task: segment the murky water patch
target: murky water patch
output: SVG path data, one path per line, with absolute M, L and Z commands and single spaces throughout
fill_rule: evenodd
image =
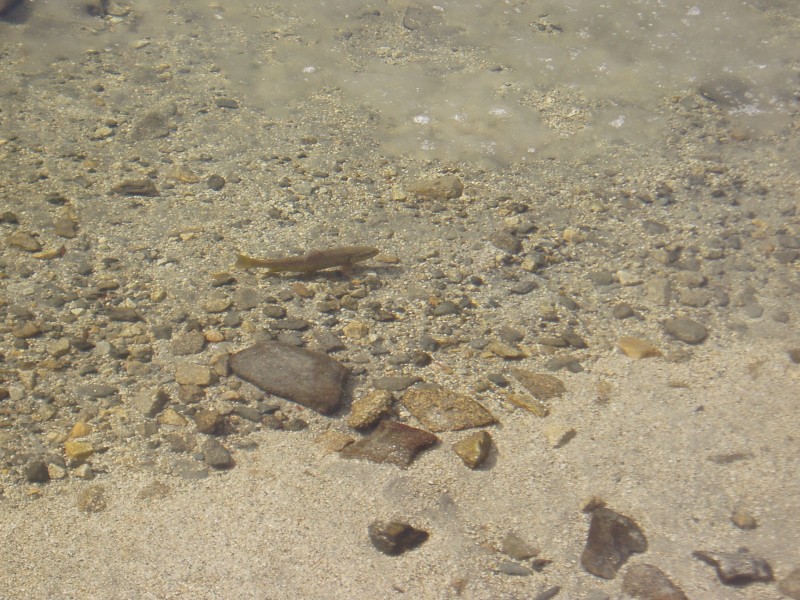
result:
M 735 121 L 757 134 L 769 134 L 784 126 L 795 104 L 799 86 L 800 47 L 792 43 L 792 29 L 754 2 L 714 0 L 699 3 L 652 0 L 573 0 L 569 2 L 429 2 L 297 1 L 217 3 L 188 1 L 165 4 L 151 0 L 136 2 L 133 8 L 139 16 L 135 27 L 99 27 L 97 21 L 64 2 L 36 2 L 26 25 L 2 25 L 4 38 L 23 47 L 33 64 L 47 65 L 54 57 L 80 53 L 92 48 L 134 56 L 141 44 L 183 44 L 188 54 L 210 46 L 209 56 L 197 56 L 198 69 L 210 61 L 222 69 L 234 93 L 275 120 L 295 118 L 299 99 L 308 100 L 322 90 L 336 89 L 350 108 L 376 117 L 376 134 L 386 153 L 444 159 L 489 160 L 506 164 L 531 157 L 591 155 L 622 147 L 647 147 L 664 139 L 666 124 L 658 107 L 665 97 L 696 89 L 726 109 Z M 64 36 L 63 30 L 70 27 L 80 34 Z

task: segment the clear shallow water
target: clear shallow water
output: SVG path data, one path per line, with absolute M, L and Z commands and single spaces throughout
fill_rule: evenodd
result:
M 277 119 L 293 118 L 293 100 L 334 92 L 343 104 L 356 108 L 377 122 L 376 137 L 386 153 L 442 159 L 493 160 L 508 164 L 534 156 L 571 156 L 661 143 L 666 125 L 659 107 L 677 93 L 699 89 L 725 107 L 735 121 L 756 135 L 773 133 L 785 125 L 800 93 L 800 11 L 793 3 L 714 0 L 693 3 L 652 0 L 574 0 L 566 2 L 427 2 L 297 1 L 216 3 L 199 1 L 164 3 L 146 0 L 131 4 L 139 18 L 135 28 L 102 28 L 75 3 L 51 0 L 35 2 L 24 25 L 2 25 L 2 37 L 26 55 L 32 68 L 46 68 L 56 58 L 94 49 L 134 56 L 137 44 L 169 41 L 196 55 L 197 69 L 221 68 L 234 95 Z

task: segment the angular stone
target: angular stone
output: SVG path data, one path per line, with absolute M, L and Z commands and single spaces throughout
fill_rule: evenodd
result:
M 411 464 L 418 453 L 424 449 L 436 443 L 439 439 L 434 435 L 426 431 L 388 420 L 383 420 L 372 434 L 345 447 L 340 453 L 342 457 L 365 459 L 378 463 L 388 463 L 406 467 Z
M 549 413 L 549 408 L 546 404 L 535 398 L 529 397 L 514 393 L 509 393 L 505 399 L 515 405 L 526 410 L 539 417 L 546 417 Z
M 607 508 L 599 508 L 593 511 L 586 544 L 581 557 L 581 563 L 586 571 L 604 579 L 613 579 L 621 566 L 625 563 L 631 554 L 645 552 L 648 546 L 647 541 L 642 531 L 634 521 L 627 517 Z
M 47 463 L 42 460 L 37 460 L 29 463 L 24 470 L 24 475 L 27 482 L 32 483 L 45 483 L 49 481 L 50 477 Z
M 486 346 L 485 350 L 503 358 L 511 360 L 515 360 L 524 358 L 528 356 L 528 354 L 515 345 L 497 340 L 493 340 Z
M 393 397 L 389 391 L 385 390 L 373 390 L 363 396 L 353 401 L 348 421 L 349 426 L 355 429 L 364 429 L 372 425 L 388 413 L 392 405 Z
M 534 373 L 523 369 L 516 368 L 511 370 L 512 375 L 519 381 L 522 386 L 538 400 L 543 401 L 556 397 L 560 397 L 566 390 L 564 383 L 559 379 L 551 375 Z
M 7 237 L 6 241 L 9 246 L 17 248 L 27 252 L 38 252 L 42 250 L 43 246 L 32 234 L 22 231 L 16 231 Z
M 684 592 L 671 581 L 660 569 L 648 564 L 636 564 L 627 569 L 623 579 L 623 592 L 635 598 L 640 598 L 646 600 L 689 600 Z
M 453 444 L 453 450 L 467 467 L 474 469 L 481 465 L 488 455 L 492 445 L 492 439 L 490 434 L 486 431 L 479 431 Z
M 215 410 L 200 410 L 194 415 L 194 419 L 198 432 L 211 435 L 221 435 L 225 429 L 225 420 L 224 416 Z
M 267 392 L 290 400 L 326 415 L 335 412 L 340 406 L 343 393 L 343 387 L 349 374 L 349 369 L 333 359 L 323 354 L 275 342 L 267 342 L 254 345 L 231 356 L 230 366 L 234 374 Z
M 514 532 L 508 532 L 501 542 L 500 551 L 516 560 L 523 561 L 537 556 L 542 550 L 533 546 L 524 540 Z
M 315 441 L 317 443 L 322 447 L 325 454 L 329 454 L 335 452 L 339 452 L 344 448 L 355 441 L 351 436 L 333 429 L 329 429 L 318 436 Z
M 68 439 L 74 439 L 88 436 L 92 431 L 91 425 L 83 421 L 78 421 L 71 429 L 68 435 Z
M 403 405 L 421 422 L 428 428 L 434 432 L 459 430 L 482 426 L 494 423 L 496 419 L 479 403 L 468 396 L 438 388 L 431 389 L 413 389 L 405 392 L 402 398 Z
M 651 343 L 641 339 L 627 336 L 619 339 L 617 344 L 624 355 L 634 359 L 641 359 L 661 356 L 661 352 Z
M 392 521 L 387 523 L 375 521 L 369 525 L 368 530 L 370 540 L 374 547 L 384 554 L 395 556 L 417 547 L 426 541 L 429 537 L 428 532 L 416 528 L 404 522 Z
M 206 341 L 205 336 L 199 331 L 193 330 L 178 335 L 173 338 L 171 343 L 172 353 L 176 355 L 188 355 L 200 353 L 205 346 Z
M 207 386 L 215 382 L 216 378 L 212 370 L 207 365 L 199 365 L 191 363 L 179 363 L 175 369 L 175 380 L 180 385 L 188 385 Z
M 220 442 L 213 438 L 209 438 L 201 447 L 204 457 L 204 462 L 213 468 L 219 470 L 232 468 L 235 464 L 232 456 L 229 450 L 223 446 Z
M 169 396 L 165 391 L 156 389 L 143 389 L 132 399 L 131 404 L 135 408 L 143 415 L 151 418 L 156 416 L 165 407 L 169 400 Z
M 67 440 L 64 445 L 66 455 L 69 459 L 82 462 L 89 458 L 95 452 L 93 447 L 90 443 L 74 440 Z
M 704 551 L 694 551 L 693 556 L 715 567 L 720 581 L 727 585 L 739 585 L 754 582 L 766 582 L 774 580 L 771 567 L 764 559 L 750 555 L 745 550 L 737 553 L 728 553 Z

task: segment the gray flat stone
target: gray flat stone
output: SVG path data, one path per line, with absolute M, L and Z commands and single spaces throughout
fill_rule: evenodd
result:
M 287 399 L 327 415 L 336 411 L 340 406 L 343 393 L 343 386 L 349 374 L 349 369 L 333 359 L 323 354 L 275 342 L 267 342 L 254 345 L 231 356 L 230 366 L 234 374 L 267 392 Z

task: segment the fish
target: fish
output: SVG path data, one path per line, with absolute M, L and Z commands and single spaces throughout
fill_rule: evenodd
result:
M 343 270 L 348 270 L 354 263 L 366 260 L 378 254 L 379 250 L 371 246 L 343 246 L 312 251 L 302 256 L 293 256 L 271 259 L 254 258 L 240 253 L 236 257 L 235 267 L 241 269 L 264 268 L 270 273 L 311 273 L 321 270 L 340 266 Z

